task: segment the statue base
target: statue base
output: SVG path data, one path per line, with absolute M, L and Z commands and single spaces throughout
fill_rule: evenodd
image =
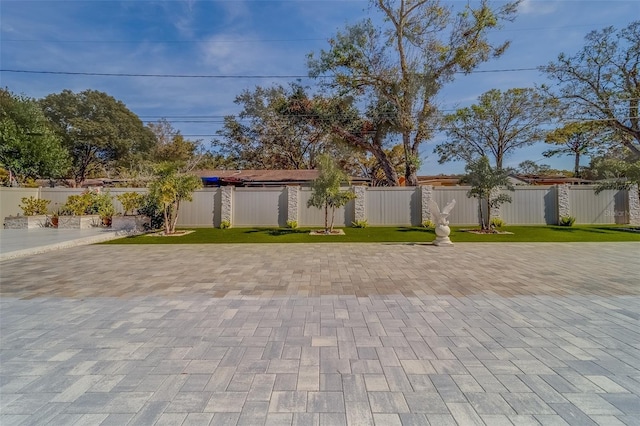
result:
M 439 246 L 449 246 L 453 245 L 449 237 L 450 233 L 450 227 L 444 224 L 440 224 L 435 227 L 436 238 L 433 243 L 434 245 Z
M 433 241 L 433 245 L 438 246 L 453 246 L 453 244 L 449 237 L 438 237 Z

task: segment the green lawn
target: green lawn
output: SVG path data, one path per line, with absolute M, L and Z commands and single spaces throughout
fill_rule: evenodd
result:
M 432 242 L 435 237 L 434 231 L 419 227 L 370 227 L 366 228 L 345 228 L 345 236 L 309 236 L 310 229 L 258 228 L 234 228 L 222 230 L 215 228 L 193 228 L 193 233 L 178 237 L 155 237 L 144 235 L 113 240 L 103 244 L 198 244 L 221 243 L 324 243 L 347 242 Z M 480 235 L 463 231 L 474 227 L 453 228 L 450 236 L 453 243 L 460 242 L 589 242 L 640 241 L 640 233 L 626 232 L 615 226 L 593 226 L 560 227 L 556 226 L 508 226 L 503 229 L 514 234 L 502 234 Z

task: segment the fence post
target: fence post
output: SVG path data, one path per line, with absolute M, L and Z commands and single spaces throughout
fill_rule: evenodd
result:
M 558 210 L 558 214 L 557 221 L 559 225 L 561 217 L 566 217 L 571 216 L 571 210 L 569 194 L 569 184 L 558 184 L 557 187 L 557 193 L 558 201 L 557 199 Z
M 221 193 L 221 223 L 226 223 L 232 226 L 233 208 L 233 193 L 235 188 L 232 186 L 223 186 Z
M 429 206 L 429 202 L 433 197 L 433 185 L 420 185 L 421 197 L 421 223 L 423 224 L 431 219 L 431 214 Z
M 298 215 L 299 193 L 299 186 L 287 186 L 287 222 L 298 222 Z
M 354 210 L 355 208 L 354 221 L 357 222 L 361 222 L 366 221 L 366 187 L 364 186 L 354 186 L 354 192 L 356 196 L 355 201 Z
M 639 187 L 637 184 L 633 184 L 628 190 L 629 219 L 629 225 L 640 225 L 640 198 Z

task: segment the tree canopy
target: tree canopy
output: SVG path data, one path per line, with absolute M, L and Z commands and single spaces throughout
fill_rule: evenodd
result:
M 87 90 L 76 94 L 67 89 L 58 94 L 51 94 L 40 101 L 45 115 L 53 125 L 72 157 L 72 172 L 75 183 L 78 185 L 88 177 L 95 173 L 105 173 L 105 170 L 121 165 L 132 169 L 154 145 L 154 134 L 143 125 L 142 121 L 121 102 L 103 92 Z
M 62 145 L 60 137 L 51 129 L 37 102 L 29 98 L 13 94 L 5 89 L 0 89 L 0 165 L 11 173 L 13 179 L 21 181 L 27 178 L 58 178 L 64 176 L 68 169 L 70 161 L 68 153 Z
M 583 121 L 596 121 L 605 126 L 608 130 L 617 135 L 611 138 L 629 149 L 636 159 L 640 159 L 640 119 L 639 115 L 640 93 L 640 21 L 634 21 L 626 27 L 618 30 L 613 27 L 608 27 L 598 31 L 592 31 L 585 38 L 585 46 L 572 57 L 563 53 L 559 55 L 558 60 L 540 68 L 557 84 L 552 88 L 547 88 L 548 92 L 561 100 L 575 119 Z
M 571 122 L 548 133 L 545 138 L 545 142 L 556 146 L 556 148 L 552 148 L 542 153 L 546 157 L 550 157 L 560 155 L 572 155 L 574 158 L 574 177 L 581 177 L 581 170 L 580 161 L 583 156 L 589 155 L 601 140 L 602 126 L 596 122 Z
M 380 124 L 386 133 L 394 133 L 400 136 L 404 150 L 406 183 L 416 186 L 420 157 L 419 146 L 431 137 L 437 117 L 434 98 L 445 83 L 452 81 L 456 72 L 468 73 L 484 62 L 503 53 L 509 43 L 492 44 L 488 38 L 490 30 L 499 27 L 502 21 L 513 19 L 518 2 L 508 3 L 494 9 L 484 0 L 475 8 L 468 4 L 459 12 L 437 0 L 374 0 L 373 4 L 385 19 L 381 29 L 369 19 L 348 27 L 331 39 L 329 49 L 309 58 L 310 74 L 315 77 L 329 73 L 333 75 L 326 86 L 338 96 L 350 95 L 359 99 L 355 104 L 365 104 L 364 110 L 378 110 L 373 116 L 386 119 L 379 123 L 372 123 L 374 131 L 379 131 Z M 350 133 L 347 129 L 342 135 L 348 142 L 358 145 L 363 138 L 348 138 Z M 334 132 L 341 128 L 339 124 L 334 126 Z
M 515 150 L 543 140 L 545 134 L 544 125 L 549 123 L 556 113 L 554 101 L 546 99 L 533 88 L 515 88 L 503 92 L 497 89 L 490 90 L 480 96 L 477 104 L 459 110 L 445 117 L 446 132 L 450 140 L 438 145 L 434 150 L 439 156 L 439 162 L 442 163 L 453 160 L 462 160 L 469 162 L 483 156 L 491 157 L 498 169 L 503 168 L 503 160 Z

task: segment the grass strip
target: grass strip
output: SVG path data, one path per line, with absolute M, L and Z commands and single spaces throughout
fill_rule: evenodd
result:
M 221 229 L 215 228 L 187 228 L 196 231 L 187 235 L 178 237 L 152 237 L 148 235 L 131 236 L 109 241 L 102 244 L 204 244 L 227 243 L 334 243 L 347 242 L 351 243 L 396 242 L 432 242 L 435 238 L 434 230 L 421 227 L 400 227 L 343 228 L 346 235 L 318 236 L 309 235 L 311 228 L 294 229 L 261 227 Z M 571 227 L 551 226 L 508 226 L 501 229 L 512 234 L 475 234 L 464 231 L 475 227 L 453 227 L 450 237 L 454 243 L 459 242 L 595 242 L 640 241 L 640 233 L 626 232 L 621 226 L 592 225 Z

